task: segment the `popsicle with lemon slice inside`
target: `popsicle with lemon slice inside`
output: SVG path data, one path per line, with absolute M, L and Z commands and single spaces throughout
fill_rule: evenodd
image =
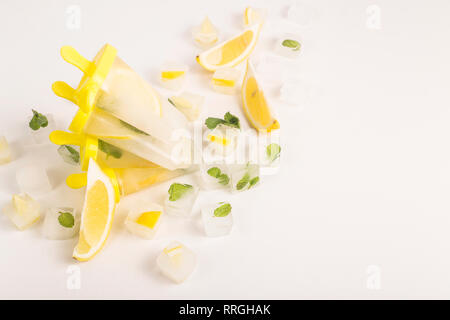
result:
M 64 82 L 58 81 L 53 84 L 52 89 L 59 96 L 67 99 L 78 105 L 79 109 L 69 128 L 73 132 L 95 136 L 108 143 L 172 170 L 189 166 L 191 143 L 188 123 L 182 113 L 165 101 L 161 102 L 159 97 L 155 90 L 117 56 L 117 49 L 106 44 L 92 61 L 87 60 L 70 47 L 63 47 L 60 52 L 66 61 L 76 66 L 84 72 L 84 76 L 75 90 Z
M 76 145 L 80 146 L 80 165 L 82 170 L 86 171 L 91 158 L 97 161 L 102 168 L 108 168 L 115 176 L 120 197 L 136 192 L 153 185 L 191 172 L 194 169 L 185 169 L 169 170 L 112 145 L 95 137 L 81 134 L 77 134 L 61 131 L 53 131 L 50 136 L 50 140 L 57 145 Z M 87 173 L 71 174 L 66 181 L 69 187 L 77 189 L 86 186 L 87 182 Z

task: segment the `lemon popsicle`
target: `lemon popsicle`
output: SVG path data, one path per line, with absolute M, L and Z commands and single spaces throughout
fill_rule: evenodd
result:
M 53 91 L 59 96 L 66 98 L 78 105 L 80 109 L 74 118 L 69 129 L 74 132 L 94 135 L 100 138 L 115 139 L 107 142 L 114 145 L 120 140 L 119 147 L 169 169 L 188 167 L 188 163 L 179 160 L 177 152 L 180 148 L 188 152 L 189 162 L 191 142 L 188 123 L 183 114 L 167 102 L 162 102 L 154 89 L 119 58 L 114 47 L 106 44 L 91 63 L 80 55 L 72 47 L 63 47 L 61 51 L 63 58 L 81 69 L 85 74 L 77 89 L 73 89 L 63 82 L 59 81 L 53 84 Z
M 90 159 L 94 159 L 104 168 L 108 168 L 115 179 L 121 197 L 141 190 L 154 184 L 168 180 L 190 172 L 194 168 L 185 169 L 169 170 L 156 164 L 139 157 L 104 141 L 88 135 L 71 133 L 62 131 L 55 131 L 50 134 L 50 139 L 53 143 L 61 145 L 75 145 L 80 146 L 79 162 L 82 170 L 87 170 Z M 80 188 L 85 186 L 87 181 L 87 177 L 86 173 L 70 175 L 66 181 L 70 188 Z

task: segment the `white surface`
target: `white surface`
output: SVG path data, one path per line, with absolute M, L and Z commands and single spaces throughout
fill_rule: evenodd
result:
M 89 263 L 78 263 L 70 258 L 76 240 L 50 242 L 41 235 L 39 228 L 18 232 L 4 215 L 0 215 L 0 298 L 146 298 L 157 299 L 190 298 L 450 298 L 450 208 L 449 87 L 450 83 L 449 2 L 445 0 L 423 1 L 330 1 L 315 1 L 319 17 L 316 24 L 301 30 L 305 45 L 296 67 L 288 69 L 314 84 L 314 93 L 301 108 L 278 103 L 283 143 L 281 171 L 256 189 L 228 197 L 233 204 L 235 227 L 230 238 L 210 239 L 204 235 L 199 214 L 192 220 L 167 219 L 162 225 L 156 240 L 146 241 L 131 236 L 124 228 L 125 208 L 140 196 L 136 195 L 124 200 L 117 215 L 109 241 L 102 252 Z M 191 27 L 199 24 L 206 13 L 220 30 L 223 39 L 241 30 L 243 8 L 249 5 L 269 8 L 271 28 L 266 28 L 260 48 L 272 48 L 276 27 L 286 25 L 280 18 L 286 11 L 288 2 L 274 1 L 77 1 L 81 9 L 81 30 L 66 28 L 67 10 L 73 1 L 0 1 L 0 28 L 2 36 L 0 90 L 0 128 L 12 143 L 16 161 L 0 168 L 0 205 L 4 205 L 18 189 L 14 179 L 16 168 L 31 161 L 47 164 L 55 190 L 42 200 L 55 206 L 81 206 L 82 192 L 69 193 L 63 182 L 65 175 L 76 170 L 58 159 L 55 146 L 31 147 L 28 142 L 26 120 L 34 107 L 40 112 L 54 114 L 60 128 L 66 127 L 76 107 L 54 95 L 50 89 L 52 82 L 62 79 L 75 86 L 81 73 L 61 59 L 58 48 L 69 43 L 87 57 L 92 57 L 103 44 L 108 42 L 116 46 L 125 61 L 158 88 L 157 71 L 163 61 L 173 59 L 190 65 L 192 74 L 188 90 L 208 94 L 205 106 L 208 115 L 221 116 L 228 110 L 235 111 L 245 123 L 237 97 L 218 96 L 211 93 L 207 74 L 193 60 L 198 51 L 191 38 Z M 157 272 L 155 260 L 162 249 L 174 239 L 184 242 L 198 256 L 198 268 L 187 282 L 177 287 Z M 368 6 L 375 4 L 381 9 L 381 30 L 366 28 Z M 66 284 L 74 265 L 81 267 L 81 286 L 79 290 L 68 290 Z M 374 272 L 380 271 L 381 290 L 369 290 L 366 284 Z M 168 184 L 142 193 L 160 201 L 168 188 Z M 208 194 L 209 201 L 224 199 L 219 192 Z M 275 94 L 277 87 L 272 85 L 268 93 Z

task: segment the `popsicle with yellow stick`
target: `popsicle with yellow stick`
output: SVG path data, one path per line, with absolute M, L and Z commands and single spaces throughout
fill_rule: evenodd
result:
M 79 109 L 70 125 L 69 130 L 75 133 L 95 136 L 106 142 L 170 170 L 189 167 L 191 163 L 191 140 L 189 136 L 189 126 L 183 114 L 166 101 L 162 103 L 156 91 L 131 68 L 117 56 L 117 50 L 112 46 L 107 44 L 103 47 L 92 61 L 85 59 L 74 48 L 67 46 L 62 47 L 61 54 L 64 60 L 79 68 L 84 74 L 76 89 L 61 81 L 56 82 L 51 86 L 55 94 L 76 104 Z
M 189 173 L 193 169 L 185 169 L 169 170 L 151 162 L 136 156 L 124 150 L 122 150 L 95 137 L 84 134 L 78 134 L 62 131 L 53 131 L 50 136 L 50 140 L 55 144 L 60 145 L 76 145 L 80 146 L 80 165 L 82 170 L 86 171 L 89 163 L 89 159 L 93 159 L 113 178 L 113 182 L 117 187 L 117 192 L 116 197 L 124 196 L 136 192 L 153 185 Z M 72 174 L 65 180 L 68 186 L 75 189 L 86 186 L 88 173 L 84 172 L 77 174 Z

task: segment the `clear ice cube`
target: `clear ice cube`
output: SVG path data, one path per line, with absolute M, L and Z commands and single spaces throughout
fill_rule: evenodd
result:
M 156 204 L 152 203 L 138 209 L 134 209 L 130 211 L 126 219 L 125 224 L 128 231 L 140 237 L 147 239 L 153 239 L 160 225 L 163 212 L 162 207 Z
M 20 230 L 24 230 L 26 229 L 39 220 L 41 213 L 41 207 L 39 203 L 26 194 L 22 194 L 18 195 L 14 195 L 11 202 L 6 205 L 3 209 L 4 214 L 8 216 L 12 223 Z
M 198 187 L 186 184 L 177 183 L 173 183 L 169 189 L 167 196 L 165 200 L 165 211 L 170 215 L 181 217 L 188 217 L 191 215 L 193 207 L 198 196 Z M 176 191 L 173 192 L 173 199 L 170 193 L 172 189 Z M 174 189 L 178 187 L 178 191 Z
M 50 208 L 47 212 L 45 216 L 43 227 L 43 233 L 46 238 L 52 240 L 64 240 L 72 238 L 79 232 L 80 224 L 80 215 L 74 208 L 66 207 L 59 207 L 57 208 Z
M 59 155 L 60 155 L 64 162 L 65 162 L 72 165 L 78 165 L 80 162 L 80 155 L 79 146 L 65 145 L 61 145 L 57 150 Z
M 3 164 L 9 163 L 11 160 L 12 159 L 10 146 L 9 145 L 5 137 L 4 136 L 0 136 L 0 165 Z
M 231 186 L 233 192 L 239 192 L 247 190 L 254 187 L 259 184 L 260 178 L 260 168 L 258 164 L 250 164 L 242 165 L 236 164 L 229 166 L 231 174 Z
M 230 176 L 227 165 L 222 164 L 202 164 L 200 169 L 200 173 L 202 181 L 202 187 L 205 189 L 228 189 L 230 185 Z
M 51 191 L 52 189 L 47 173 L 46 169 L 43 167 L 35 164 L 31 164 L 26 166 L 19 169 L 16 173 L 16 179 L 18 184 L 21 191 L 22 192 L 29 194 L 32 196 L 40 196 L 45 194 Z
M 208 17 L 205 17 L 201 24 L 202 25 L 197 26 L 193 28 L 192 33 L 195 43 L 200 47 L 204 49 L 210 47 L 218 41 L 218 32 L 215 26 L 211 22 Z
M 185 65 L 173 62 L 166 62 L 161 66 L 160 77 L 160 81 L 163 87 L 170 90 L 177 91 L 181 90 L 183 88 L 187 72 L 189 68 Z
M 233 226 L 233 219 L 231 210 L 232 208 L 230 204 L 225 202 L 222 202 L 207 206 L 201 210 L 202 216 L 205 232 L 208 235 L 206 236 L 215 237 L 228 235 L 231 231 Z
M 211 130 L 206 133 L 206 138 L 209 143 L 205 151 L 211 152 L 216 156 L 228 156 L 234 153 L 236 149 L 238 144 L 238 140 L 241 133 L 239 129 L 231 127 L 226 125 L 221 124 L 212 130 Z
M 193 252 L 178 241 L 173 241 L 170 245 L 166 247 L 158 257 L 157 260 L 157 264 L 160 270 L 166 277 L 170 279 L 176 283 L 181 283 L 187 279 L 191 275 L 194 270 L 196 266 L 196 257 Z
M 231 95 L 235 94 L 239 85 L 239 80 L 241 76 L 241 72 L 235 68 L 221 68 L 216 70 L 212 78 L 212 83 L 213 89 L 217 92 L 224 94 Z
M 169 98 L 168 101 L 180 111 L 184 114 L 189 121 L 193 121 L 197 120 L 201 112 L 204 101 L 204 97 L 199 95 L 193 94 L 188 92 L 184 92 L 179 95 Z
M 283 34 L 277 38 L 275 46 L 275 52 L 281 56 L 288 58 L 297 58 L 302 51 L 302 42 L 299 36 L 295 34 Z
M 48 125 L 45 127 L 41 127 L 37 130 L 34 130 L 30 128 L 29 129 L 31 133 L 32 138 L 34 142 L 35 143 L 39 145 L 42 144 L 50 144 L 50 140 L 49 139 L 50 133 L 56 129 L 56 126 L 54 118 L 52 114 L 45 114 L 46 117 L 48 121 Z M 29 117 L 28 122 L 30 122 L 32 118 L 33 117 Z

